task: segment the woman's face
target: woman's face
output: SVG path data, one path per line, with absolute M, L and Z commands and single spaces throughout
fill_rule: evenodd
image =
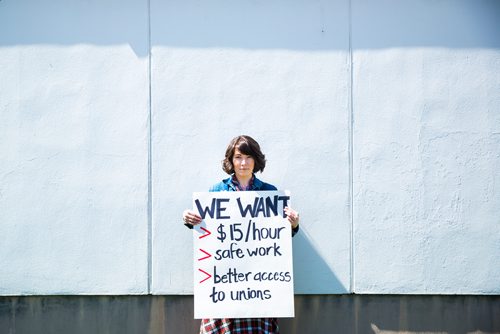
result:
M 235 174 L 237 178 L 247 178 L 252 176 L 255 164 L 253 156 L 243 154 L 236 148 L 233 156 L 232 161 L 234 168 Z

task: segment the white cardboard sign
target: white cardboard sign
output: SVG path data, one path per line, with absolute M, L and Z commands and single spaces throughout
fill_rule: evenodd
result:
M 194 262 L 194 315 L 195 319 L 208 318 L 294 317 L 293 271 L 291 233 L 291 227 L 283 212 L 284 207 L 290 205 L 290 196 L 288 191 L 245 191 L 243 192 L 210 192 L 193 194 L 193 209 L 202 216 L 203 222 L 193 228 Z

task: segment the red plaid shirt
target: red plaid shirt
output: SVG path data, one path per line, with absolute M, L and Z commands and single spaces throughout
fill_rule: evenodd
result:
M 227 318 L 221 319 L 204 319 L 201 321 L 200 334 L 237 334 L 235 333 L 244 334 L 278 334 L 279 330 L 277 318 L 261 318 L 243 319 L 235 318 L 233 319 Z
M 254 177 L 253 175 L 249 182 L 248 186 L 244 187 L 240 185 L 236 177 L 232 177 L 231 180 L 237 191 L 247 191 L 252 189 L 254 182 Z

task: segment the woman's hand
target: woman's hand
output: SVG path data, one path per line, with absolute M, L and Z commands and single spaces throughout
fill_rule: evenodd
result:
M 299 213 L 291 208 L 290 207 L 286 207 L 285 206 L 284 211 L 287 216 L 287 219 L 290 223 L 292 227 L 293 228 L 295 229 L 299 224 Z
M 198 215 L 198 214 L 191 210 L 185 210 L 183 213 L 183 220 L 185 224 L 193 225 L 193 226 L 198 224 L 202 222 L 202 217 Z

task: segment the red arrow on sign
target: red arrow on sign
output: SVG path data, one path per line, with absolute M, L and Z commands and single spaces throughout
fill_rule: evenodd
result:
M 213 276 L 201 269 L 197 269 L 200 271 L 206 275 L 207 275 L 207 277 L 199 282 L 200 283 L 202 283 L 212 277 Z
M 209 236 L 211 233 L 211 232 L 203 227 L 200 227 L 200 229 L 201 229 L 206 232 L 206 233 L 200 236 L 199 239 Z
M 200 261 L 211 257 L 212 255 L 204 250 L 200 248 L 199 250 L 205 254 L 206 256 L 199 258 L 198 261 Z

